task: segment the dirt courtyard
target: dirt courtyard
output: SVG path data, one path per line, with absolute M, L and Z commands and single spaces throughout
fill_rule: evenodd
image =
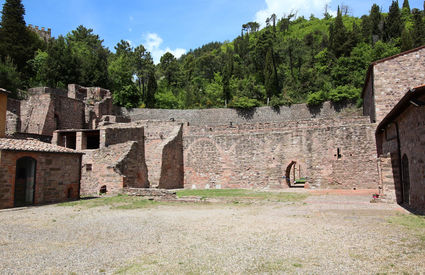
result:
M 330 194 L 324 193 L 310 193 L 298 199 L 256 199 L 236 198 L 208 203 L 175 203 L 135 202 L 131 208 L 121 202 L 131 198 L 125 197 L 115 200 L 98 199 L 73 203 L 0 211 L 0 274 L 7 274 L 233 274 L 359 274 L 422 273 L 425 269 L 425 223 L 423 218 L 411 215 L 397 205 L 370 203 L 371 194 Z

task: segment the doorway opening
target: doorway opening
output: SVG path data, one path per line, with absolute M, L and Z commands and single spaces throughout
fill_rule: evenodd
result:
M 15 185 L 14 200 L 14 206 L 17 207 L 34 204 L 35 189 L 36 167 L 36 160 L 30 157 L 24 157 L 17 160 L 16 165 Z

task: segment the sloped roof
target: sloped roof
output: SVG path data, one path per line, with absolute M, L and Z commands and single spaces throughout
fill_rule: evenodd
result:
M 82 152 L 76 151 L 68 148 L 62 147 L 32 139 L 20 139 L 0 138 L 0 150 L 15 151 L 43 152 L 54 153 L 60 153 L 79 154 L 83 154 Z
M 394 59 L 401 56 L 415 52 L 425 48 L 425 45 L 406 51 L 402 52 L 398 54 L 388 57 L 375 61 L 370 64 L 366 74 L 364 85 L 361 96 L 363 99 L 366 87 L 366 86 L 370 78 L 371 73 L 374 66 L 378 64 L 382 63 L 386 61 Z

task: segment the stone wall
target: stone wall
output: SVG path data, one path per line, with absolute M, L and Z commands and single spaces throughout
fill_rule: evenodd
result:
M 132 141 L 113 145 L 95 150 L 85 150 L 83 158 L 81 186 L 81 194 L 88 195 L 99 194 L 101 187 L 105 186 L 108 194 L 116 194 L 122 191 L 124 187 L 139 188 L 144 188 L 149 187 L 146 165 L 145 166 L 143 143 Z
M 182 129 L 182 123 L 167 121 L 140 121 L 131 124 L 136 125 L 143 126 L 145 130 L 145 145 L 146 163 L 148 171 L 150 186 L 154 188 L 161 186 L 161 188 L 183 188 L 183 152 Z
M 9 151 L 0 151 L 0 208 L 10 208 L 14 206 L 14 192 L 16 169 L 16 163 L 19 158 L 26 157 L 30 157 L 36 160 L 35 200 L 33 204 L 55 203 L 79 198 L 80 166 L 81 166 L 80 155 L 76 154 L 48 153 Z M 68 193 L 71 195 L 68 199 Z
M 73 99 L 56 95 L 49 93 L 39 94 L 35 93 L 26 100 L 20 101 L 19 108 L 20 126 L 17 132 L 45 135 L 51 136 L 56 129 L 80 129 L 84 127 L 84 103 Z M 11 118 L 10 128 L 13 128 L 13 121 Z
M 231 124 L 250 123 L 299 120 L 315 118 L 323 118 L 342 117 L 356 115 L 360 115 L 361 110 L 351 107 L 343 108 L 343 106 L 336 106 L 326 101 L 322 106 L 318 107 L 310 108 L 305 104 L 297 104 L 290 107 L 284 106 L 279 108 L 265 107 L 260 107 L 247 110 L 242 110 L 226 108 L 218 109 L 184 110 L 143 109 L 129 109 L 121 108 L 120 114 L 126 116 L 130 117 L 132 121 L 145 120 L 150 120 L 173 121 L 175 120 L 187 122 L 191 125 L 222 125 Z
M 379 180 L 377 169 L 377 162 L 374 135 L 374 128 L 367 117 L 349 117 L 351 118 L 316 119 L 287 122 L 242 124 L 238 125 L 212 126 L 201 127 L 197 126 L 185 126 L 183 135 L 184 145 L 185 188 L 286 188 L 285 172 L 288 165 L 293 161 L 297 162 L 297 177 L 306 177 L 311 188 L 377 188 Z
M 374 64 L 369 78 L 373 85 L 367 85 L 364 96 L 364 111 L 365 115 L 370 115 L 372 120 L 378 123 L 383 119 L 400 100 L 408 90 L 425 84 L 425 47 L 414 51 L 407 52 L 398 56 Z M 375 111 L 376 117 L 373 116 Z
M 416 107 L 411 105 L 401 114 L 395 120 L 398 126 L 399 137 L 397 140 L 397 131 L 396 126 L 393 122 L 385 131 L 377 133 L 378 152 L 382 155 L 390 155 L 392 166 L 395 190 L 395 194 L 398 203 L 403 203 L 403 190 L 401 181 L 402 171 L 400 158 L 407 157 L 410 182 L 410 207 L 424 210 L 425 208 L 425 148 L 425 107 Z M 398 140 L 400 141 L 400 152 L 398 152 Z M 425 101 L 425 95 L 420 100 Z

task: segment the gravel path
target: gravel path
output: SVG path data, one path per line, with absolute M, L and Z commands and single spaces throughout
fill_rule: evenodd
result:
M 258 202 L 248 205 L 218 204 L 203 205 L 199 204 L 163 205 L 145 209 L 125 210 L 111 210 L 107 207 L 87 208 L 79 206 L 67 207 L 54 205 L 10 211 L 0 211 L 0 274 L 115 274 L 189 273 L 240 274 L 258 273 L 299 274 L 343 274 L 410 273 L 422 273 L 425 269 L 425 240 L 402 226 L 388 223 L 390 217 L 405 212 L 396 205 L 369 203 L 370 196 L 314 195 L 299 203 Z

